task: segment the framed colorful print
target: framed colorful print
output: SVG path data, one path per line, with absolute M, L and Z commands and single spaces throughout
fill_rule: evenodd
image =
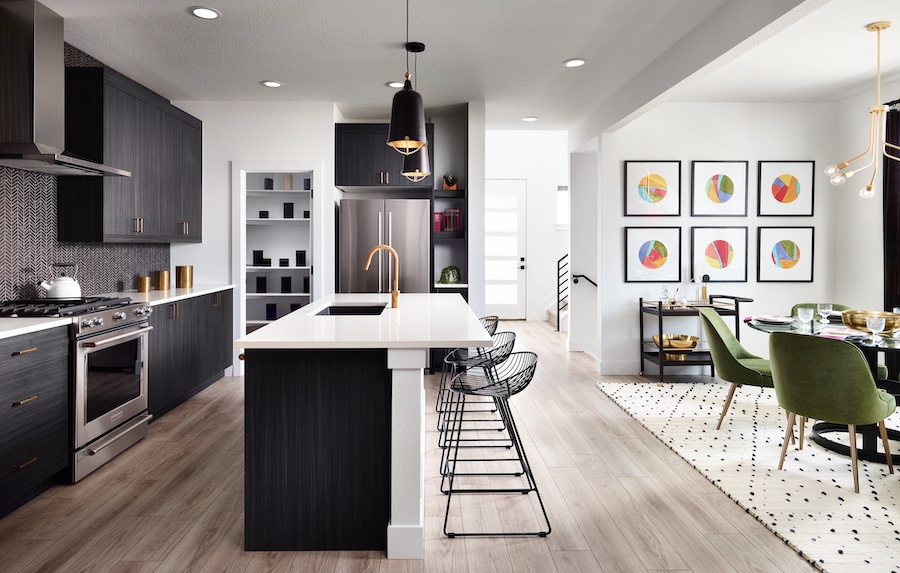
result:
M 692 172 L 691 216 L 747 216 L 748 161 L 692 161 Z
M 625 282 L 681 282 L 681 227 L 625 227 Z
M 758 161 L 758 186 L 759 190 L 758 215 L 763 216 L 812 216 L 814 201 L 814 183 L 815 161 Z
M 748 227 L 691 227 L 691 277 L 700 277 L 709 274 L 709 282 L 747 282 L 748 232 Z
M 758 251 L 757 278 L 759 282 L 812 282 L 814 265 L 814 227 L 758 227 Z
M 625 161 L 624 194 L 625 216 L 680 216 L 681 192 L 680 186 L 681 178 L 681 161 Z

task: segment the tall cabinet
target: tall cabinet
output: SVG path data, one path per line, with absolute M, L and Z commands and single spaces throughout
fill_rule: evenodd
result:
M 314 196 L 321 181 L 321 166 L 294 165 L 289 163 L 267 166 L 267 162 L 233 162 L 235 205 L 235 250 L 233 258 L 236 287 L 238 328 L 240 332 L 248 333 L 309 304 L 314 298 L 313 278 L 316 266 L 313 235 L 314 219 Z

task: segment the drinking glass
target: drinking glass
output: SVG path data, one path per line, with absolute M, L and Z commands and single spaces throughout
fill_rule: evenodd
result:
M 802 307 L 797 310 L 798 317 L 802 324 L 801 325 L 803 329 L 808 328 L 809 324 L 812 320 L 814 315 L 813 308 L 808 308 Z
M 876 344 L 884 340 L 877 334 L 885 328 L 885 316 L 870 315 L 866 315 L 866 326 L 872 333 L 872 342 Z
M 832 304 L 821 303 L 817 304 L 817 313 L 822 317 L 820 322 L 823 324 L 829 324 L 828 316 L 831 314 L 832 308 Z

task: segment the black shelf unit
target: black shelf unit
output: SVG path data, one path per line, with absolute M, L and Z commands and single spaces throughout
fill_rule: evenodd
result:
M 651 338 L 645 338 L 645 315 L 656 316 L 658 333 L 661 341 L 664 334 L 664 317 L 680 317 L 699 316 L 698 307 L 686 306 L 671 306 L 657 300 L 649 301 L 639 298 L 639 315 L 640 375 L 645 376 L 645 361 L 658 365 L 659 382 L 664 382 L 665 367 L 675 366 L 710 366 L 710 376 L 716 376 L 711 355 L 708 349 L 700 348 L 684 354 L 661 353 Z M 706 306 L 711 305 L 720 316 L 734 316 L 735 336 L 740 340 L 740 303 L 753 302 L 753 299 L 728 295 L 711 295 Z

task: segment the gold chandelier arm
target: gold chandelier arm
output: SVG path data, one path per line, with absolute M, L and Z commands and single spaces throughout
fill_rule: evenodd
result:
M 874 128 L 875 126 L 876 114 L 870 110 L 870 132 L 869 145 L 866 150 L 850 159 L 843 161 L 837 166 L 842 170 L 849 166 L 853 162 L 872 152 L 874 148 L 875 132 Z M 872 164 L 874 160 L 874 153 L 873 157 L 867 165 L 853 170 L 851 172 L 855 172 L 865 168 Z

